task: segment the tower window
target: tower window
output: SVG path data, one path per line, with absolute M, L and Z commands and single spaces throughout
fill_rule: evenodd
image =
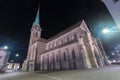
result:
M 39 35 L 40 34 L 36 33 L 36 37 L 39 37 Z

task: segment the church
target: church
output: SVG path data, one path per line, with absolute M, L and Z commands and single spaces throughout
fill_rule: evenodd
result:
M 31 32 L 29 44 L 27 58 L 24 62 L 23 65 L 24 70 L 31 71 L 44 71 L 61 70 L 78 69 L 96 68 L 106 65 L 106 55 L 103 51 L 102 45 L 101 44 L 99 40 L 93 37 L 84 19 L 82 20 L 81 20 L 75 24 L 74 24 L 67 29 L 52 37 L 48 39 L 43 39 L 41 36 L 42 29 L 39 24 L 39 11 L 38 9 L 37 15 L 32 27 Z

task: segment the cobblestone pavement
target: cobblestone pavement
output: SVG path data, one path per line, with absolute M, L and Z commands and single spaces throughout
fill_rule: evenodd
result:
M 120 80 L 120 65 L 113 65 L 111 66 L 107 66 L 102 68 L 96 69 L 92 69 L 78 70 L 74 70 L 62 71 L 46 72 L 42 73 L 38 72 L 33 72 L 35 73 L 31 72 L 32 73 L 24 72 L 15 72 L 11 73 L 3 74 L 0 75 L 0 80 Z

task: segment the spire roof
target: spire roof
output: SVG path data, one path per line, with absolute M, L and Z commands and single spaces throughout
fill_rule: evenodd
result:
M 35 20 L 33 24 L 34 27 L 38 25 L 39 23 L 39 7 L 37 13 Z

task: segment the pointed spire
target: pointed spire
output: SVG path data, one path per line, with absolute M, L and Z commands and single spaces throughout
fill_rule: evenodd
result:
M 37 13 L 35 20 L 33 24 L 34 27 L 38 25 L 39 25 L 39 7 Z

